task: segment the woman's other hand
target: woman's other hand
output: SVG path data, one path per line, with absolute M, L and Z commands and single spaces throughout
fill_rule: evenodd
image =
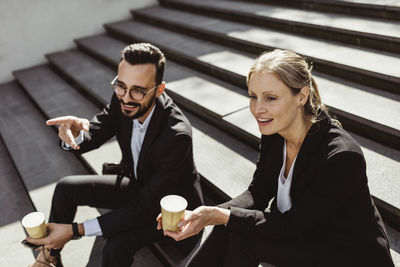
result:
M 178 223 L 179 228 L 178 232 L 164 231 L 164 235 L 169 236 L 177 241 L 179 241 L 195 235 L 199 233 L 205 226 L 210 225 L 216 225 L 225 224 L 228 222 L 230 214 L 230 210 L 217 207 L 201 206 L 192 211 L 186 211 L 184 219 Z M 160 219 L 158 227 L 161 226 Z M 161 217 L 160 214 L 157 219 Z
M 157 230 L 161 230 L 162 228 L 162 215 L 161 213 L 157 216 L 156 221 L 158 222 L 157 225 Z

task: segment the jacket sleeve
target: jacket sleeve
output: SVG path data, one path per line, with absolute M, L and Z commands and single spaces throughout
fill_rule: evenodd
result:
M 231 207 L 231 215 L 227 225 L 231 230 L 261 237 L 285 240 L 294 239 L 300 237 L 316 228 L 320 224 L 335 216 L 338 212 L 346 203 L 358 186 L 367 182 L 365 171 L 366 170 L 365 161 L 361 154 L 348 151 L 336 153 L 327 160 L 325 166 L 315 173 L 316 177 L 303 194 L 293 205 L 290 210 L 282 214 L 277 212 L 275 213 L 264 212 L 257 210 L 251 210 L 241 207 Z
M 113 95 L 112 99 L 110 104 L 103 108 L 101 112 L 97 114 L 91 119 L 90 124 L 89 132 L 85 134 L 83 143 L 80 144 L 80 150 L 69 150 L 76 154 L 82 154 L 97 148 L 101 146 L 115 135 L 115 123 L 117 119 L 117 114 L 120 108 L 119 103 L 115 95 Z
M 186 186 L 185 175 L 186 162 L 192 161 L 192 140 L 190 136 L 185 134 L 178 134 L 173 139 L 163 150 L 160 157 L 160 161 L 156 172 L 132 199 L 119 208 L 108 213 L 98 217 L 104 238 L 110 236 L 119 232 L 126 231 L 134 227 L 142 225 L 150 221 L 154 221 L 160 210 L 159 202 L 164 195 L 171 194 L 176 194 L 176 190 L 182 187 Z
M 270 200 L 274 197 L 276 186 L 267 184 L 268 181 L 265 181 L 262 176 L 267 166 L 267 151 L 269 147 L 270 141 L 268 136 L 263 136 L 261 142 L 259 158 L 256 165 L 256 169 L 253 175 L 252 181 L 247 190 L 238 196 L 227 202 L 223 203 L 217 206 L 226 209 L 231 209 L 231 207 L 250 209 L 265 210 L 267 207 Z

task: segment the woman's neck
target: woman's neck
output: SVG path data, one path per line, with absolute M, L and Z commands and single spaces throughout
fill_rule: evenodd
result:
M 300 149 L 303 142 L 308 132 L 312 125 L 312 121 L 311 117 L 304 117 L 301 119 L 297 120 L 297 123 L 292 124 L 292 126 L 286 131 L 282 133 L 280 133 L 281 135 L 286 141 L 287 150 L 294 151 L 296 155 Z

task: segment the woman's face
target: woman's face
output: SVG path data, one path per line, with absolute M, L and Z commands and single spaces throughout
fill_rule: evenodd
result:
M 298 107 L 300 103 L 300 94 L 296 95 L 293 95 L 290 88 L 288 87 L 272 73 L 260 73 L 254 72 L 251 76 L 248 86 L 248 90 L 250 99 L 250 109 L 258 124 L 260 132 L 264 135 L 269 135 L 277 133 L 281 134 L 281 135 L 290 130 L 297 120 L 302 119 L 301 112 L 303 110 Z

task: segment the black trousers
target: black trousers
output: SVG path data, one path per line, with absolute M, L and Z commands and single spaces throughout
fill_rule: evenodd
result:
M 261 263 L 269 263 L 265 266 L 288 266 L 314 266 L 310 250 L 307 244 L 302 241 L 288 241 L 268 240 L 251 237 L 241 234 L 230 232 L 225 226 L 215 226 L 213 230 L 202 245 L 196 252 L 189 262 L 187 266 L 192 267 L 252 267 L 256 267 Z
M 128 177 L 118 181 L 116 176 L 109 175 L 105 176 L 91 175 L 83 175 L 81 176 L 70 176 L 62 178 L 56 186 L 52 201 L 51 211 L 49 221 L 57 223 L 72 223 L 78 206 L 85 205 L 98 208 L 113 209 L 117 208 L 124 203 L 128 201 L 132 194 L 129 185 Z M 117 266 L 126 267 L 131 266 L 134 260 L 133 256 L 141 248 L 154 242 L 164 238 L 162 231 L 157 231 L 155 217 L 141 227 L 134 228 L 126 232 L 121 232 L 108 238 L 103 250 L 102 267 Z M 185 242 L 176 244 L 178 248 L 184 254 L 189 252 L 196 244 L 198 238 L 192 238 Z

